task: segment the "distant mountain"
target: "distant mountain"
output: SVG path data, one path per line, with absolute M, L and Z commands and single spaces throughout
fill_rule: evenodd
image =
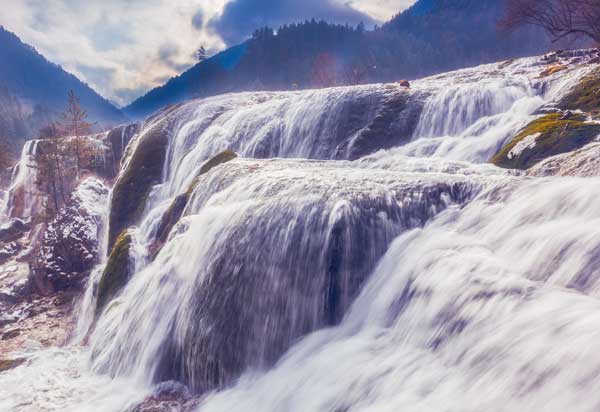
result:
M 80 80 L 57 65 L 48 61 L 31 46 L 24 43 L 14 34 L 0 26 L 0 85 L 0 143 L 4 142 L 16 149 L 21 146 L 24 140 L 35 136 L 38 129 L 65 109 L 69 90 L 73 90 L 80 98 L 82 106 L 88 111 L 89 119 L 101 125 L 123 123 L 127 118 L 121 111 Z
M 415 4 L 381 27 L 369 31 L 360 26 L 355 28 L 312 21 L 280 27 L 277 31 L 267 28 L 258 29 L 251 39 L 200 63 L 162 86 L 151 91 L 124 109 L 131 117 L 139 118 L 147 116 L 164 106 L 188 99 L 235 91 L 256 90 L 279 90 L 349 84 L 409 79 L 469 66 L 511 58 L 543 53 L 555 47 L 540 29 L 525 29 L 512 33 L 500 32 L 496 26 L 504 11 L 504 0 L 418 0 Z

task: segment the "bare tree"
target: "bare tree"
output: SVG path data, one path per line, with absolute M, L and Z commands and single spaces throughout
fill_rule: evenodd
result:
M 36 159 L 35 165 L 29 166 L 37 169 L 36 178 L 36 184 L 41 193 L 48 193 L 51 197 L 51 203 L 46 201 L 43 208 L 46 216 L 45 220 L 49 220 L 50 217 L 57 213 L 61 205 L 66 201 L 63 180 L 63 176 L 60 159 L 59 146 L 60 131 L 58 123 L 52 123 L 39 130 L 39 139 L 48 141 L 42 144 Z
M 79 97 L 71 90 L 68 95 L 68 103 L 66 111 L 61 116 L 61 121 L 58 126 L 62 129 L 61 133 L 65 136 L 71 136 L 74 140 L 75 153 L 77 165 L 77 177 L 80 173 L 81 163 L 81 138 L 86 135 L 90 134 L 93 126 L 93 124 L 87 121 L 88 116 L 87 111 L 82 108 L 81 106 Z
M 507 0 L 507 12 L 505 17 L 501 22 L 501 26 L 508 29 L 514 29 L 524 25 L 534 25 L 544 29 L 557 41 L 566 37 L 577 38 L 588 38 L 600 44 L 600 0 Z

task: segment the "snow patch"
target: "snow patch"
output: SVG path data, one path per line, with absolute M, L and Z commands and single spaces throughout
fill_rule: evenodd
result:
M 536 145 L 536 139 L 541 136 L 541 133 L 537 133 L 528 136 L 519 141 L 508 153 L 507 157 L 511 160 L 517 157 L 521 156 L 524 150 L 533 149 Z

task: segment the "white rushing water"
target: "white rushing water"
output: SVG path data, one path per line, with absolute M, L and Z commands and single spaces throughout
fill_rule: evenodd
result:
M 483 163 L 544 107 L 551 105 L 591 68 L 577 65 L 555 77 L 539 78 L 544 67 L 537 57 L 500 65 L 488 65 L 415 81 L 410 90 L 394 85 L 374 85 L 301 92 L 232 94 L 184 104 L 158 116 L 171 137 L 161 184 L 154 188 L 139 227 L 134 230 L 134 273 L 127 285 L 94 322 L 94 288 L 104 267 L 96 268 L 83 301 L 74 343 L 67 348 L 27 352 L 28 364 L 0 376 L 0 411 L 130 411 L 161 382 L 181 381 L 198 397 L 193 409 L 200 412 L 283 411 L 321 412 L 416 411 L 481 411 L 598 410 L 593 389 L 600 384 L 600 359 L 593 350 L 600 334 L 600 231 L 600 178 L 529 177 Z M 233 149 L 243 157 L 211 170 L 193 190 L 183 216 L 154 260 L 149 251 L 162 217 L 176 196 L 186 191 L 205 160 L 224 149 Z M 144 129 L 129 149 L 143 143 Z

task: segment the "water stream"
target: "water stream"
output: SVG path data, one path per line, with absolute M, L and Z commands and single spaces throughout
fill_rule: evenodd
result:
M 94 286 L 103 270 L 96 268 L 81 304 L 78 328 L 72 344 L 67 348 L 28 352 L 28 364 L 0 376 L 0 411 L 129 411 L 161 382 L 181 381 L 198 399 L 197 411 L 325 412 L 410 411 L 480 411 L 597 410 L 600 405 L 590 396 L 600 382 L 600 359 L 593 348 L 600 337 L 600 231 L 600 178 L 536 178 L 484 164 L 497 149 L 584 75 L 590 67 L 574 68 L 559 76 L 539 79 L 540 59 L 530 58 L 503 65 L 488 65 L 416 81 L 409 90 L 396 85 L 372 85 L 302 92 L 233 94 L 187 103 L 165 114 L 170 137 L 162 183 L 154 189 L 140 225 L 135 229 L 134 276 L 94 323 Z M 204 161 L 225 148 L 237 151 L 241 157 L 211 170 L 192 193 L 183 216 L 154 260 L 148 250 L 162 215 L 176 196 L 186 191 Z

